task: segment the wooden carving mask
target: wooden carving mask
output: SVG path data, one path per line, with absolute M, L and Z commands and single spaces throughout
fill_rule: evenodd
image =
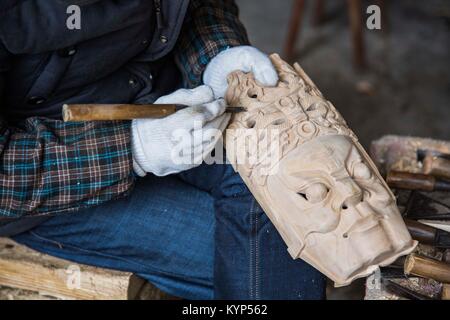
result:
M 276 87 L 264 87 L 256 81 L 251 73 L 235 72 L 228 77 L 229 87 L 225 98 L 231 106 L 244 106 L 248 111 L 234 115 L 226 132 L 226 146 L 228 159 L 241 176 L 255 197 L 284 239 L 293 258 L 302 258 L 334 281 L 337 286 L 347 285 L 356 278 L 367 276 L 373 272 L 381 265 L 388 265 L 400 256 L 410 253 L 417 244 L 410 236 L 399 212 L 394 197 L 373 163 L 339 113 L 330 102 L 324 99 L 321 93 L 297 63 L 293 68 L 275 55 L 271 55 L 271 59 L 281 78 Z

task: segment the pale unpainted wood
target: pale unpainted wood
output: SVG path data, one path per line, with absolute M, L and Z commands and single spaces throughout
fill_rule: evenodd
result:
M 136 297 L 145 281 L 134 276 L 130 273 L 93 267 L 72 262 L 42 254 L 37 252 L 6 238 L 0 238 L 0 285 L 40 292 L 40 293 L 64 299 L 123 300 Z M 80 281 L 71 281 L 75 272 L 80 271 Z
M 443 300 L 450 300 L 450 284 L 443 284 L 441 298 Z
M 446 283 L 450 283 L 450 264 L 436 260 L 426 257 L 414 254 L 410 254 L 405 261 L 404 268 L 405 274 L 409 275 L 410 274 L 426 278 L 430 278 L 440 282 Z
M 147 118 L 161 118 L 177 112 L 177 105 L 172 104 L 158 105 L 144 105 L 122 104 L 77 104 L 69 105 L 65 104 L 62 109 L 63 121 L 84 121 L 107 120 L 127 120 Z

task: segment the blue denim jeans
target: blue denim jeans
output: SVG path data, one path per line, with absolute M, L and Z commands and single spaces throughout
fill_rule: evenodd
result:
M 15 240 L 39 251 L 80 263 L 133 272 L 148 280 L 161 289 L 173 295 L 189 299 L 323 299 L 325 292 L 325 278 L 316 270 L 301 260 L 294 260 L 289 256 L 286 246 L 273 225 L 261 209 L 237 173 L 228 165 L 204 165 L 177 175 L 160 178 L 150 175 L 139 180 L 130 196 L 75 213 L 53 217 L 31 230 L 14 236 Z

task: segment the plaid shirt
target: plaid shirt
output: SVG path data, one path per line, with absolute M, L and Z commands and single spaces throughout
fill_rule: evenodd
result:
M 9 127 L 0 117 L 0 217 L 11 218 L 33 215 L 53 214 L 72 211 L 128 195 L 131 190 L 135 177 L 132 168 L 132 159 L 130 141 L 130 123 L 126 121 L 71 123 L 43 118 L 34 117 L 26 119 L 24 128 Z M 208 63 L 216 54 L 230 46 L 248 44 L 246 33 L 238 18 L 237 8 L 232 0 L 192 0 L 181 33 L 174 51 L 176 61 L 183 73 L 186 85 L 193 87 L 200 84 L 203 71 Z M 2 73 L 6 68 L 0 55 L 0 95 L 2 91 Z
M 249 44 L 246 31 L 244 27 L 238 18 L 238 9 L 233 0 L 191 0 L 190 6 L 184 24 L 175 52 L 175 58 L 182 71 L 187 86 L 192 87 L 198 86 L 201 82 L 201 77 L 206 66 L 212 58 L 222 51 L 230 47 Z

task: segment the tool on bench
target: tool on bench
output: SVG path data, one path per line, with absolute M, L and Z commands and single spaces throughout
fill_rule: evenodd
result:
M 450 264 L 450 249 L 448 249 L 443 252 L 442 261 Z
M 423 173 L 425 174 L 443 178 L 450 179 L 450 155 L 436 151 L 432 150 L 417 149 L 417 160 L 422 163 L 423 167 Z
M 430 156 L 443 158 L 449 160 L 450 160 L 450 154 L 435 150 L 429 149 L 417 149 L 416 154 L 417 152 L 417 160 L 421 162 L 423 162 L 423 161 L 426 156 Z
M 408 199 L 405 210 L 404 216 L 409 219 L 418 220 L 422 219 L 425 220 L 450 220 L 450 207 L 442 202 L 425 195 L 418 191 L 412 191 Z
M 443 248 L 445 249 L 450 248 L 450 233 L 443 230 L 438 229 L 413 220 L 408 219 L 404 219 L 406 225 L 413 239 L 418 241 L 423 244 L 433 246 L 437 248 Z
M 450 300 L 450 284 L 443 284 L 441 294 L 441 299 L 444 300 Z
M 418 220 L 446 220 L 444 221 L 450 220 L 450 213 L 440 214 L 433 214 L 426 213 L 419 215 L 420 214 L 412 216 L 411 219 Z
M 389 280 L 383 280 L 383 283 L 387 290 L 393 293 L 398 296 L 409 299 L 414 300 L 434 300 L 434 299 L 414 291 L 399 284 L 393 281 Z
M 406 256 L 402 256 L 398 258 L 391 264 L 380 268 L 380 271 L 382 279 L 406 279 L 408 278 L 404 271 L 404 266 L 406 258 Z
M 432 191 L 450 191 L 450 182 L 443 180 L 438 179 L 433 176 L 419 173 L 414 173 L 394 171 L 390 171 L 387 175 L 386 180 L 387 184 L 393 188 L 413 190 L 418 190 L 431 192 Z
M 450 283 L 450 264 L 440 261 L 423 256 L 418 255 L 414 254 L 409 254 L 406 259 L 404 266 L 404 271 L 407 276 L 411 274 L 425 278 L 430 278 L 440 282 L 446 283 Z
M 162 118 L 188 107 L 188 106 L 181 104 L 100 104 L 64 104 L 62 110 L 63 120 L 67 122 L 70 121 L 82 121 L 105 120 L 128 120 L 146 118 Z M 246 109 L 242 107 L 227 107 L 225 112 L 235 113 L 245 111 Z

